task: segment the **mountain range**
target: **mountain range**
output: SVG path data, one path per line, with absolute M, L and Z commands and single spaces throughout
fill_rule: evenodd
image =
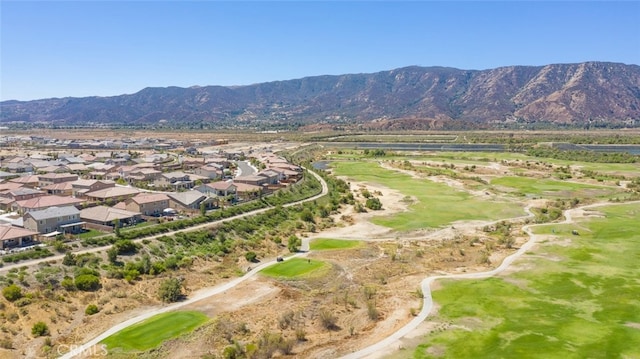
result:
M 146 88 L 134 94 L 107 97 L 57 98 L 28 101 L 0 101 L 0 123 L 44 123 L 57 126 L 94 125 L 186 126 L 200 128 L 232 127 L 339 128 L 412 129 L 494 128 L 509 125 L 527 125 L 540 123 L 565 126 L 631 127 L 640 125 L 640 66 L 603 62 L 586 62 L 574 64 L 554 64 L 543 66 L 513 66 L 484 70 L 465 70 L 443 67 L 408 67 L 368 74 L 329 75 L 230 87 L 223 86 Z

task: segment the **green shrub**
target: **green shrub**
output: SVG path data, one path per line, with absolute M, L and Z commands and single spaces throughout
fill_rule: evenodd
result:
M 21 288 L 14 284 L 11 284 L 3 289 L 3 295 L 7 300 L 12 302 L 17 300 L 21 298 L 22 296 L 22 292 Z
M 36 323 L 35 323 L 32 328 L 32 335 L 34 335 L 34 337 L 44 336 L 49 334 L 49 330 L 47 324 L 41 321 L 40 321 Z
M 65 276 L 61 283 L 60 283 L 63 288 L 68 291 L 74 291 L 76 288 L 73 280 L 71 277 Z
M 255 262 L 257 258 L 257 254 L 255 252 L 251 251 L 246 253 L 245 254 L 245 259 L 250 262 Z
M 160 286 L 158 290 L 158 298 L 166 303 L 172 302 L 176 302 L 182 298 L 182 284 L 180 280 L 176 278 L 170 278 L 163 281 Z
M 382 205 L 379 199 L 375 197 L 371 197 L 366 200 L 365 207 L 366 207 L 373 210 L 378 210 L 382 209 Z
M 93 304 L 91 304 L 86 307 L 85 312 L 86 315 L 91 315 L 95 314 L 99 312 L 97 305 Z
M 95 275 L 91 274 L 82 274 L 75 277 L 75 287 L 80 290 L 85 291 L 94 291 L 100 288 L 100 278 Z

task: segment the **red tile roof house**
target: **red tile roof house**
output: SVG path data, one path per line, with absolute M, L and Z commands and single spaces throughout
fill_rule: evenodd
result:
M 39 184 L 39 177 L 36 175 L 31 175 L 27 176 L 23 176 L 9 180 L 9 182 L 15 183 L 19 183 L 25 187 L 34 188 L 38 186 Z
M 52 195 L 47 195 L 20 201 L 16 201 L 12 206 L 12 209 L 20 213 L 25 213 L 45 209 L 50 207 L 71 205 L 76 206 L 80 206 L 84 201 L 79 199 L 68 197 L 64 197 Z
M 0 224 L 0 249 L 3 250 L 24 246 L 32 243 L 35 236 L 39 233 L 30 230 L 10 225 L 11 224 Z
M 141 193 L 125 201 L 125 207 L 127 211 L 139 212 L 146 216 L 158 216 L 162 214 L 164 209 L 169 208 L 169 198 L 166 194 L 160 193 Z

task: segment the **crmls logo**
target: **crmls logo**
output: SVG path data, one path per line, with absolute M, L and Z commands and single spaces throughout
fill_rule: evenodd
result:
M 57 354 L 60 356 L 66 354 L 70 354 L 73 356 L 87 357 L 98 356 L 108 356 L 108 351 L 104 344 L 96 345 L 86 348 L 82 348 L 82 346 L 78 345 L 71 344 L 71 345 L 62 344 L 57 347 Z

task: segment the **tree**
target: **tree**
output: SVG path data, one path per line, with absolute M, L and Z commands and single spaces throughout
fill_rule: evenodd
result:
M 294 235 L 291 235 L 288 240 L 288 247 L 289 251 L 293 253 L 299 251 L 299 249 L 301 245 L 302 244 L 301 239 Z
M 17 300 L 21 298 L 22 297 L 22 293 L 21 288 L 14 284 L 11 284 L 3 289 L 3 295 L 8 301 L 12 302 Z
M 175 278 L 170 278 L 163 281 L 160 286 L 158 290 L 158 298 L 166 303 L 175 302 L 182 298 L 182 283 L 179 279 Z
M 207 215 L 206 214 L 206 207 L 204 201 L 200 203 L 200 214 L 203 216 Z
M 34 337 L 44 336 L 49 334 L 49 329 L 45 322 L 40 321 L 36 323 L 35 323 L 32 328 L 32 335 L 34 335 Z
M 117 238 L 121 238 L 121 225 L 119 217 L 114 220 L 114 232 Z

